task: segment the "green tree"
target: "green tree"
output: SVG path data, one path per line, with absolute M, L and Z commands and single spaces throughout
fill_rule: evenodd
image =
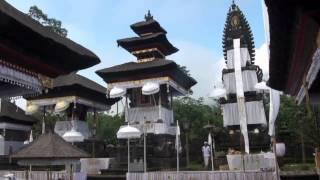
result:
M 67 29 L 63 28 L 62 26 L 62 22 L 54 18 L 50 18 L 40 9 L 36 6 L 31 6 L 29 10 L 28 15 L 35 20 L 52 31 L 60 35 L 61 36 L 66 37 L 68 32 Z
M 314 114 L 308 115 L 306 106 L 302 104 L 301 105 L 297 105 L 292 97 L 286 96 L 281 96 L 281 102 L 279 112 L 276 123 L 277 130 L 278 134 L 277 138 L 281 140 L 281 141 L 285 141 L 288 146 L 300 147 L 302 160 L 305 163 L 306 159 L 305 149 L 312 149 L 316 147 L 320 147 L 320 133 L 316 123 L 316 120 Z M 294 151 L 290 153 L 295 153 Z
M 110 144 L 116 144 L 117 141 L 116 134 L 120 127 L 120 126 L 124 124 L 124 117 L 123 115 L 119 116 L 120 115 L 111 116 L 104 113 L 97 113 L 95 118 L 94 120 L 94 116 L 91 112 L 91 114 L 88 114 L 87 120 L 91 129 L 92 127 L 93 129 L 95 121 L 96 123 L 96 137 L 101 140 L 103 140 Z
M 196 99 L 186 96 L 187 97 L 178 98 L 174 100 L 173 105 L 174 112 L 176 121 L 178 120 L 183 133 L 182 137 L 185 137 L 186 146 L 186 150 L 187 164 L 189 159 L 189 144 L 192 144 L 192 148 L 190 150 L 190 154 L 194 154 L 190 159 L 194 161 L 199 161 L 199 157 L 202 155 L 198 155 L 200 151 L 203 141 L 207 139 L 208 135 L 208 131 L 204 129 L 204 126 L 208 124 L 213 124 L 218 127 L 222 127 L 223 123 L 222 119 L 221 110 L 217 106 L 205 104 L 203 98 Z M 189 124 L 189 129 L 186 131 L 184 128 L 185 124 Z

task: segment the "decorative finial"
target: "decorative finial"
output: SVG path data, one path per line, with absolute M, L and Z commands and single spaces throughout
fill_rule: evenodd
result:
M 145 19 L 146 21 L 153 20 L 153 16 L 151 14 L 149 9 L 148 12 L 145 16 Z
M 232 0 L 232 4 L 230 10 L 231 12 L 233 10 L 237 10 L 237 5 L 235 4 L 235 0 Z

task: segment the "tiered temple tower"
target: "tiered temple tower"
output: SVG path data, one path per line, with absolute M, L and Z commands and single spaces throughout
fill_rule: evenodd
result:
M 191 87 L 196 84 L 195 80 L 189 76 L 173 61 L 164 58 L 178 51 L 168 40 L 166 36 L 166 31 L 152 16 L 149 11 L 145 17 L 145 21 L 138 22 L 130 26 L 133 31 L 139 36 L 117 40 L 118 45 L 125 49 L 138 58 L 136 62 L 130 62 L 97 71 L 97 74 L 103 78 L 108 84 L 109 95 L 114 97 L 115 92 L 122 92 L 125 99 L 125 119 L 127 123 L 147 133 L 147 155 L 148 167 L 159 167 L 164 164 L 167 167 L 175 162 L 174 156 L 175 150 L 175 122 L 172 107 L 172 96 L 185 95 L 189 93 Z M 137 151 L 133 151 L 132 161 L 137 162 L 142 162 L 143 143 L 142 139 L 136 142 L 132 141 L 133 145 Z M 121 161 L 126 162 L 125 154 L 123 151 Z
M 241 106 L 245 109 L 244 114 L 246 121 L 246 128 L 248 132 L 250 137 L 253 131 L 257 133 L 261 131 L 261 127 L 266 124 L 266 119 L 263 102 L 263 97 L 261 92 L 257 92 L 255 86 L 257 83 L 262 81 L 262 70 L 256 65 L 254 65 L 255 55 L 254 44 L 251 29 L 244 15 L 236 4 L 232 3 L 232 4 L 227 15 L 223 36 L 223 49 L 226 65 L 226 69 L 223 69 L 222 74 L 222 78 L 224 86 L 227 92 L 226 98 L 220 98 L 219 101 L 222 107 L 224 127 L 226 127 L 230 130 L 230 134 L 235 134 L 239 132 L 239 129 L 241 120 Z M 234 39 L 240 39 L 240 49 L 236 49 L 234 46 Z M 235 51 L 240 50 L 240 57 L 236 58 Z M 238 69 L 240 73 L 237 74 L 237 64 L 236 60 L 240 61 Z M 239 75 L 241 76 L 242 73 L 242 77 L 239 83 Z M 243 107 L 239 104 L 245 105 Z M 243 104 L 241 101 L 243 98 Z M 241 89 L 242 92 L 238 91 Z M 241 94 L 243 94 L 241 98 Z

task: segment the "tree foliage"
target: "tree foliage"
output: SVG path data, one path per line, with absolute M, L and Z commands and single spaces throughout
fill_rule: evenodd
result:
M 176 121 L 177 120 L 179 120 L 179 123 L 182 124 L 186 123 L 186 122 L 190 124 L 190 136 L 191 140 L 194 139 L 202 139 L 207 136 L 208 131 L 207 133 L 203 127 L 208 124 L 213 124 L 219 127 L 222 127 L 222 117 L 221 112 L 219 108 L 213 105 L 206 105 L 204 102 L 203 98 L 195 99 L 192 98 L 188 96 L 185 97 L 174 99 L 173 106 Z
M 304 104 L 300 105 L 297 105 L 292 97 L 285 96 L 281 96 L 281 103 L 279 113 L 277 119 L 277 132 L 281 133 L 283 131 L 289 131 L 292 135 L 295 141 L 290 143 L 295 143 L 300 144 L 300 137 L 302 133 L 306 144 L 311 147 L 320 147 L 320 134 L 318 126 L 317 128 L 316 118 L 314 114 L 308 115 L 307 109 Z
M 96 121 L 97 126 L 96 133 L 98 139 L 103 140 L 109 144 L 116 144 L 117 141 L 116 134 L 120 127 L 120 126 L 124 124 L 124 117 L 123 115 L 119 116 L 120 115 L 111 116 L 104 113 L 98 113 L 97 112 L 96 117 L 95 121 L 94 118 L 93 114 L 89 114 L 87 118 L 87 119 L 89 123 L 89 127 L 92 128 L 94 127 L 94 122 Z
M 61 21 L 54 18 L 49 18 L 47 14 L 46 14 L 40 9 L 36 6 L 31 6 L 29 10 L 28 15 L 35 20 L 52 31 L 60 35 L 61 36 L 66 37 L 68 32 L 67 29 L 66 29 L 62 27 L 62 23 Z

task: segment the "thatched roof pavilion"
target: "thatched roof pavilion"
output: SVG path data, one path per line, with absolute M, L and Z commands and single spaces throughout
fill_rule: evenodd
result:
M 74 164 L 79 162 L 80 158 L 86 158 L 90 155 L 80 149 L 67 142 L 60 136 L 54 133 L 48 132 L 50 133 L 44 134 L 34 141 L 28 145 L 11 155 L 11 157 L 18 160 L 18 165 L 29 165 L 42 166 L 59 165 L 63 165 Z

